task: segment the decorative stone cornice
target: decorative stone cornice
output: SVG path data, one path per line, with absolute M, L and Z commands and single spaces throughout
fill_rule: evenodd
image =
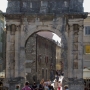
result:
M 87 17 L 88 13 L 82 12 L 77 13 L 79 12 L 74 12 L 72 13 L 66 13 L 65 16 L 69 19 L 78 19 L 82 18 L 85 19 Z
M 34 22 L 36 17 L 40 19 L 40 21 L 49 21 L 54 19 L 55 17 L 55 15 L 53 14 L 25 14 L 22 13 L 18 14 L 6 14 L 4 15 L 6 18 L 7 21 L 8 19 L 11 20 L 16 20 L 14 19 L 19 20 L 23 20 L 21 19 L 26 17 L 28 21 L 30 21 L 34 20 Z

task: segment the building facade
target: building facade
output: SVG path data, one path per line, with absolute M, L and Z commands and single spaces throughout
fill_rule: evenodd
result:
M 61 56 L 61 47 L 62 46 L 58 45 L 56 47 L 56 70 L 61 71 L 62 69 L 62 68 L 61 61 L 62 63 Z
M 83 48 L 84 46 L 83 55 L 83 65 L 84 63 L 83 68 L 83 77 L 84 81 L 85 85 L 84 83 L 85 87 L 85 88 L 90 89 L 90 14 L 88 14 L 88 16 L 84 21 L 84 25 L 83 38 Z
M 2 71 L 5 70 L 5 19 L 3 15 L 3 13 L 4 12 L 0 11 L 0 72 L 4 72 Z
M 30 37 L 29 38 L 27 41 L 26 46 L 26 52 L 25 50 L 26 54 L 26 60 L 27 58 L 26 63 L 26 79 L 31 83 L 35 82 L 34 81 L 39 83 L 41 79 L 47 80 L 51 79 L 49 80 L 53 80 L 55 75 L 56 67 L 55 68 L 56 63 L 55 65 L 56 61 L 56 43 L 51 40 L 45 39 L 47 38 L 42 37 L 37 34 L 35 34 Z

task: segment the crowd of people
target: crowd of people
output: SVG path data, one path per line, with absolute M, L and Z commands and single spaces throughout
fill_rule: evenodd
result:
M 44 80 L 43 78 L 38 86 L 35 82 L 34 82 L 32 86 L 28 84 L 30 83 L 26 82 L 24 88 L 23 86 L 22 90 L 54 90 L 53 86 L 51 85 L 51 81 L 47 80 L 49 81 L 44 81 Z M 17 85 L 15 90 L 20 90 L 19 85 L 18 87 Z
M 55 79 L 55 83 L 54 81 L 52 86 L 52 82 L 49 80 L 45 81 L 43 78 L 40 82 L 40 84 L 38 84 L 35 82 L 34 81 L 33 85 L 31 85 L 27 82 L 26 81 L 24 88 L 23 86 L 22 90 L 62 90 L 62 82 L 58 79 L 61 78 L 62 75 L 63 77 L 63 73 L 61 74 L 60 75 L 60 71 L 56 71 Z M 65 86 L 63 90 L 69 90 L 67 86 Z M 20 90 L 19 85 L 18 87 L 17 85 L 15 90 Z
M 61 90 L 62 85 L 61 81 L 57 81 L 57 78 L 54 83 L 54 88 L 51 84 L 51 81 L 50 80 L 44 81 L 44 80 L 43 78 L 40 82 L 40 84 L 38 85 L 34 82 L 32 86 L 30 86 L 28 82 L 26 82 L 24 88 L 23 86 L 22 90 Z M 20 90 L 19 85 L 18 87 L 17 85 L 15 90 Z M 66 87 L 65 85 L 64 90 L 69 90 L 67 86 Z

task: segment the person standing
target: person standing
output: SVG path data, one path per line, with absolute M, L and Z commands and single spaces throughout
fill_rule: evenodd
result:
M 35 82 L 34 83 L 32 86 L 33 90 L 37 90 L 37 86 Z
M 61 81 L 58 81 L 58 90 L 61 90 L 61 85 L 62 87 Z
M 69 90 L 67 85 L 65 85 L 64 88 L 64 90 Z
M 45 82 L 44 85 L 44 90 L 49 90 L 48 83 L 49 82 Z
M 17 85 L 15 89 L 16 90 L 20 90 L 19 86 Z
M 30 86 L 29 88 L 29 83 L 27 81 L 25 84 L 25 87 L 22 88 L 22 90 L 31 90 Z
M 49 89 L 50 90 L 54 90 L 53 85 L 52 87 L 51 83 L 48 85 Z
M 39 90 L 44 90 L 44 85 L 43 87 L 44 81 L 44 79 L 42 79 L 39 85 Z
M 58 86 L 57 78 L 54 83 L 54 89 L 57 90 Z

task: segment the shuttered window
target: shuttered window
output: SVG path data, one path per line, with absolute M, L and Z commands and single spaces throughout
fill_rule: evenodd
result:
M 85 35 L 90 35 L 90 26 L 85 26 Z

